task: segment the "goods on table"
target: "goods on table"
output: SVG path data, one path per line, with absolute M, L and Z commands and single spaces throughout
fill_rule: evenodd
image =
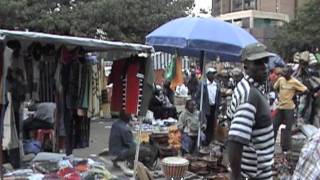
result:
M 196 173 L 198 175 L 202 176 L 218 178 L 223 177 L 222 175 L 224 175 L 228 172 L 227 167 L 226 167 L 222 164 L 222 160 L 223 156 L 222 155 L 221 148 L 222 144 L 211 144 L 209 148 L 202 148 L 199 150 L 199 154 L 195 155 L 192 155 L 188 154 L 184 157 L 190 161 L 189 171 Z
M 170 126 L 169 129 L 169 141 L 168 139 L 169 147 L 170 147 L 176 150 L 180 150 L 181 146 L 181 133 L 177 126 L 175 124 L 174 126 Z
M 164 158 L 161 162 L 162 170 L 167 179 L 182 179 L 184 176 L 187 170 L 188 170 L 189 162 L 187 159 L 180 157 L 166 157 L 168 158 Z
M 216 157 L 212 156 L 204 156 L 206 157 L 202 157 L 201 159 L 206 162 L 209 169 L 213 169 L 217 167 L 217 165 L 218 159 Z
M 190 171 L 196 173 L 200 173 L 202 175 L 207 175 L 209 173 L 207 169 L 208 169 L 207 167 L 207 163 L 203 161 L 195 161 L 191 163 L 190 167 Z

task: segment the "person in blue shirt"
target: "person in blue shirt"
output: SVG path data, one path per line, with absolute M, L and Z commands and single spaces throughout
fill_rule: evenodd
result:
M 136 145 L 134 141 L 133 135 L 129 125 L 128 125 L 131 119 L 131 115 L 127 113 L 122 111 L 121 113 L 120 111 L 120 119 L 119 119 L 115 122 L 113 124 L 111 128 L 109 143 L 109 151 L 112 155 L 117 157 L 113 160 L 113 165 L 117 167 L 117 162 L 122 161 L 128 161 L 128 162 L 133 164 L 133 162 L 135 157 Z

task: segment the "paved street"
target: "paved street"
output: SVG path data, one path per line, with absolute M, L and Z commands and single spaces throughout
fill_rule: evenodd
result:
M 74 150 L 74 155 L 80 157 L 89 157 L 91 153 L 92 154 L 96 154 L 96 155 L 103 151 L 103 150 L 107 148 L 109 140 L 109 135 L 112 123 L 112 120 L 107 120 L 109 121 L 103 120 L 94 120 L 91 122 L 90 139 L 90 146 L 87 148 L 82 149 L 78 149 Z

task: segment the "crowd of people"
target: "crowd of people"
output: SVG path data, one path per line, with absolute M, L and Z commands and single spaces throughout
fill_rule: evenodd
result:
M 177 127 L 181 132 L 182 145 L 181 152 L 191 154 L 195 152 L 198 139 L 200 139 L 200 147 L 207 147 L 216 140 L 217 126 L 226 116 L 229 131 L 226 139 L 231 172 L 231 179 L 251 178 L 256 179 L 271 179 L 273 175 L 272 168 L 275 149 L 275 143 L 280 125 L 283 124 L 287 127 L 281 132 L 283 137 L 281 144 L 282 153 L 286 154 L 291 148 L 291 138 L 293 126 L 301 123 L 314 125 L 319 128 L 320 77 L 319 68 L 320 61 L 314 53 L 304 51 L 299 54 L 295 54 L 295 64 L 287 64 L 268 68 L 268 62 L 271 55 L 261 43 L 247 46 L 243 52 L 242 59 L 243 70 L 237 67 L 228 70 L 227 75 L 223 75 L 214 67 L 207 67 L 205 71 L 205 78 L 199 77 L 199 73 L 194 69 L 189 70 L 185 75 L 184 85 L 188 90 L 188 97 L 185 103 L 185 108 L 181 111 L 177 110 L 174 96 L 176 92 L 170 88 L 170 81 L 166 81 L 163 86 L 155 85 L 154 94 L 149 105 L 149 110 L 153 112 L 154 119 L 166 119 L 170 117 L 177 120 Z M 116 143 L 125 142 L 125 148 L 111 150 L 119 156 L 115 161 L 121 160 L 125 151 L 133 157 L 135 151 L 132 150 L 133 138 L 129 130 L 124 125 L 128 118 L 121 117 L 120 123 L 113 124 L 110 138 L 114 139 L 117 135 L 121 140 Z M 112 145 L 113 148 L 118 146 Z

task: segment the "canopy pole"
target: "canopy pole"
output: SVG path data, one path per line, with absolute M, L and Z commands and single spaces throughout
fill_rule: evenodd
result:
M 139 159 L 138 160 L 139 156 L 140 144 L 141 144 L 140 140 L 142 129 L 141 127 L 142 123 L 142 119 L 144 119 L 140 116 L 138 116 L 138 124 L 139 122 L 138 126 L 139 126 L 138 134 L 137 138 L 138 137 L 136 141 L 137 141 L 136 150 L 134 164 L 134 179 L 137 179 L 137 167 Z
M 204 84 L 205 83 L 201 82 L 201 87 L 200 104 L 200 110 L 199 108 L 200 113 L 199 118 L 200 124 L 198 129 L 197 146 L 198 151 L 200 147 L 201 133 L 201 129 L 204 117 L 204 115 L 202 111 L 203 107 L 203 98 Z M 202 51 L 200 53 L 200 65 L 202 73 L 201 80 L 202 78 L 202 81 L 205 76 L 205 62 L 204 64 L 205 60 L 205 53 L 206 52 Z

